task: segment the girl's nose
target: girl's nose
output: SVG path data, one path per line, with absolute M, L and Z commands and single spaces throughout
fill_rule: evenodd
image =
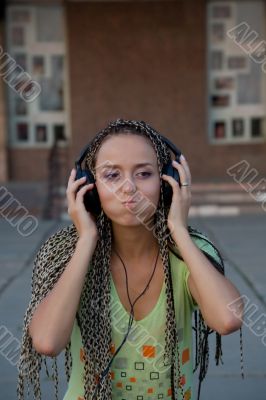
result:
M 136 190 L 136 187 L 134 182 L 133 182 L 127 178 L 123 186 L 123 191 L 126 193 L 130 192 L 129 193 L 133 192 L 133 194 Z

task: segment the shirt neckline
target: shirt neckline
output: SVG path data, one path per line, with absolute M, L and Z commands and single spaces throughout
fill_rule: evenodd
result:
M 139 320 L 136 320 L 134 317 L 133 319 L 134 323 L 142 323 L 151 317 L 160 305 L 162 301 L 165 288 L 165 280 L 164 278 L 163 283 L 158 299 L 156 303 L 150 312 L 143 318 Z M 130 316 L 130 314 L 126 309 L 122 303 L 119 296 L 115 285 L 113 279 L 111 272 L 110 273 L 110 277 L 112 288 L 113 286 L 115 296 L 122 308 L 125 313 L 129 316 Z

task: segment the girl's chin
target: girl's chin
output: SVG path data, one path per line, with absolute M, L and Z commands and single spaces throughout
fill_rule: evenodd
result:
M 144 215 L 140 213 L 140 215 L 136 214 L 135 214 L 131 211 L 125 208 L 125 212 L 113 213 L 109 213 L 111 214 L 107 215 L 110 220 L 114 223 L 116 224 L 125 226 L 126 225 L 130 225 L 134 226 L 141 225 L 146 225 L 151 223 L 153 224 L 154 219 L 154 215 Z

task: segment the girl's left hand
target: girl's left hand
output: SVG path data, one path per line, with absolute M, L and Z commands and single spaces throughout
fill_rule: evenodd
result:
M 187 229 L 188 214 L 191 203 L 191 175 L 190 170 L 188 164 L 183 155 L 181 155 L 180 160 L 181 164 L 176 162 L 172 162 L 173 167 L 177 169 L 179 173 L 181 185 L 185 183 L 189 183 L 189 186 L 179 186 L 178 182 L 172 177 L 168 175 L 163 174 L 161 178 L 165 180 L 171 185 L 173 192 L 172 201 L 168 216 L 168 222 L 167 224 L 170 231 L 171 232 L 178 230 L 179 228 L 183 228 Z

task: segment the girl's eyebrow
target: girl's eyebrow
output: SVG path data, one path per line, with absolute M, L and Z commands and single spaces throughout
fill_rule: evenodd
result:
M 110 168 L 121 168 L 123 167 L 117 164 L 112 164 L 110 165 L 104 166 L 102 169 L 102 170 Z M 133 167 L 141 167 L 146 166 L 148 165 L 153 166 L 153 164 L 146 162 L 142 163 L 139 163 L 134 165 Z

